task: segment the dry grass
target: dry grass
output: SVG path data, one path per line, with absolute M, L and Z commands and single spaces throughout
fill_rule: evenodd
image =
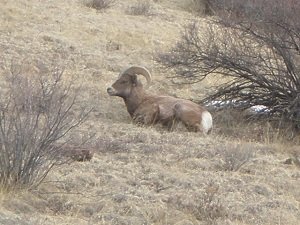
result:
M 237 171 L 243 166 L 247 163 L 253 158 L 255 157 L 255 151 L 256 151 L 253 145 L 245 143 L 241 142 L 243 143 L 238 143 L 222 145 L 216 147 L 216 152 L 219 157 L 221 161 L 219 165 L 218 165 L 222 170 L 227 171 Z
M 76 163 L 56 169 L 42 186 L 34 192 L 21 195 L 16 199 L 12 200 L 4 199 L 2 207 L 6 210 L 18 210 L 21 215 L 37 210 L 39 220 L 46 216 L 51 224 L 63 217 L 67 224 L 71 224 L 71 217 L 77 217 L 77 224 L 173 224 L 184 221 L 193 224 L 221 224 L 226 221 L 230 224 L 244 223 L 249 224 L 276 224 L 277 213 L 281 211 L 280 219 L 288 224 L 293 224 L 297 218 L 295 214 L 296 207 L 295 202 L 299 193 L 297 180 L 286 178 L 287 172 L 292 176 L 299 176 L 299 172 L 295 171 L 293 166 L 286 166 L 272 150 L 260 145 L 250 144 L 245 149 L 253 153 L 250 158 L 247 153 L 238 153 L 244 149 L 243 143 L 227 144 L 221 151 L 219 146 L 215 146 L 215 139 L 201 137 L 194 133 L 173 133 L 165 132 L 159 128 L 150 128 L 138 127 L 133 124 L 116 123 L 112 125 L 104 122 L 98 129 L 102 130 L 95 144 L 97 151 L 93 159 L 87 163 Z M 236 159 L 232 157 L 231 152 L 241 156 Z M 38 224 L 37 220 L 31 219 L 32 224 Z M 257 219 L 252 223 L 253 214 Z M 218 139 L 221 143 L 227 140 Z M 247 162 L 241 165 L 246 158 Z
M 259 119 L 255 118 L 253 114 L 249 114 L 248 111 L 241 112 L 237 110 L 233 109 L 225 109 L 213 113 L 214 115 L 214 120 L 217 125 L 214 130 L 215 134 L 230 138 L 238 139 L 246 141 L 253 141 L 267 144 L 268 145 L 282 143 L 291 146 L 300 144 L 299 132 L 294 129 L 292 124 L 278 120 L 279 121 L 271 121 L 267 118 L 263 118 Z
M 113 6 L 116 2 L 116 0 L 87 0 L 85 3 L 86 6 L 92 8 L 93 8 L 100 11 L 107 9 Z
M 183 2 L 185 2 L 185 6 L 184 4 L 183 8 L 191 12 L 196 15 L 200 16 L 204 16 L 208 14 L 209 14 L 208 9 L 206 9 L 205 2 L 207 0 L 190 0 L 186 1 Z
M 144 1 L 139 1 L 132 5 L 127 8 L 126 13 L 130 15 L 140 16 L 142 16 L 140 15 L 147 16 L 153 15 L 153 8 L 150 1 L 148 0 L 142 0 Z
M 90 144 L 95 153 L 91 161 L 85 162 L 76 162 L 56 168 L 39 188 L 30 192 L 18 193 L 12 197 L 4 192 L 0 193 L 0 224 L 29 224 L 33 225 L 72 224 L 86 225 L 91 224 L 215 224 L 280 224 L 295 225 L 300 220 L 299 207 L 300 198 L 299 169 L 294 163 L 286 164 L 286 160 L 290 156 L 286 149 L 277 150 L 274 146 L 247 140 L 247 145 L 243 136 L 247 138 L 250 134 L 259 136 L 259 132 L 232 123 L 233 119 L 223 120 L 215 113 L 216 129 L 211 136 L 203 137 L 196 133 L 189 133 L 179 126 L 174 132 L 168 132 L 160 126 L 142 127 L 132 124 L 121 99 L 111 98 L 106 94 L 106 87 L 112 83 L 122 68 L 130 64 L 143 64 L 153 71 L 153 84 L 149 91 L 175 95 L 186 98 L 195 98 L 209 92 L 209 83 L 188 86 L 174 87 L 151 58 L 155 49 L 166 49 L 176 41 L 182 24 L 194 17 L 174 6 L 180 2 L 172 0 L 173 6 L 165 7 L 171 3 L 162 0 L 157 3 L 158 16 L 153 17 L 137 16 L 127 16 L 123 9 L 137 1 L 119 1 L 105 14 L 93 12 L 77 0 L 63 1 L 47 1 L 31 0 L 1 3 L 0 28 L 6 32 L 0 33 L 1 40 L 0 49 L 3 53 L 0 57 L 1 69 L 3 64 L 8 64 L 12 60 L 33 60 L 37 58 L 49 66 L 56 57 L 65 67 L 66 78 L 71 74 L 76 75 L 77 83 L 83 90 L 79 99 L 81 106 L 93 105 L 94 109 L 87 124 L 74 134 L 74 139 L 84 140 L 86 136 L 95 134 L 95 138 Z

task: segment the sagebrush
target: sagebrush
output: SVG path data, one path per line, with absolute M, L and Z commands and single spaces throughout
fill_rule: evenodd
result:
M 87 7 L 93 8 L 97 10 L 104 10 L 109 8 L 113 6 L 116 2 L 116 0 L 89 0 L 85 3 Z

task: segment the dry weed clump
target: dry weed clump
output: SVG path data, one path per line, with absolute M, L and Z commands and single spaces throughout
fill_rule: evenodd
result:
M 217 167 L 225 171 L 237 171 L 244 165 L 252 159 L 255 155 L 256 151 L 255 147 L 251 144 L 243 143 L 237 143 L 233 144 L 228 144 L 220 146 L 217 147 L 216 152 L 217 156 L 221 157 L 221 162 Z
M 215 221 L 220 218 L 225 218 L 227 213 L 226 212 L 225 208 L 222 204 L 218 196 L 219 192 L 218 193 L 219 189 L 217 185 L 209 184 L 205 189 L 204 193 L 200 196 L 197 198 L 198 206 L 194 211 L 194 214 L 198 220 L 206 221 L 207 224 L 215 224 Z
M 47 206 L 52 212 L 53 213 L 57 215 L 65 215 L 71 212 L 73 211 L 71 210 L 77 209 L 77 206 L 71 201 L 69 201 L 67 196 L 59 195 L 52 195 L 47 201 Z
M 119 138 L 113 139 L 109 137 L 101 137 L 99 138 L 98 138 L 96 146 L 97 146 L 98 151 L 102 152 L 103 153 L 110 153 L 110 154 L 114 153 L 125 152 L 129 152 L 130 150 L 129 144 L 128 140 L 123 138 Z
M 62 146 L 61 155 L 63 156 L 71 159 L 75 161 L 83 162 L 86 161 L 90 161 L 93 157 L 94 153 L 94 149 L 85 147 L 77 146 L 67 145 L 63 147 Z
M 291 165 L 292 164 L 300 168 L 300 148 L 299 146 L 295 146 L 291 148 L 289 152 L 290 157 L 284 161 L 284 165 L 285 164 Z
M 217 220 L 224 219 L 227 217 L 227 210 L 222 203 L 219 197 L 220 193 L 218 185 L 210 182 L 204 188 L 201 193 L 197 194 L 195 192 L 192 196 L 178 195 L 170 196 L 169 201 L 168 199 L 168 204 L 170 204 L 179 210 L 189 214 L 193 216 L 197 221 L 201 221 L 205 224 L 210 225 L 217 224 Z
M 127 8 L 126 13 L 130 15 L 138 16 L 141 15 L 146 16 L 150 16 L 154 14 L 152 13 L 153 9 L 152 6 L 149 0 L 142 0 L 144 1 L 139 1 L 137 2 L 133 5 Z
M 116 2 L 116 0 L 89 0 L 85 2 L 85 5 L 88 7 L 93 8 L 100 11 L 103 10 L 107 9 L 113 6 Z

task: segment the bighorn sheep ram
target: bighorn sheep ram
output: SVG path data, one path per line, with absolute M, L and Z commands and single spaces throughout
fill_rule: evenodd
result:
M 212 128 L 212 116 L 206 109 L 191 101 L 170 96 L 165 96 L 150 94 L 145 91 L 141 82 L 137 79 L 137 75 L 141 75 L 145 77 L 149 85 L 151 81 L 151 74 L 146 68 L 138 66 L 132 66 L 120 73 L 118 78 L 111 87 L 107 88 L 107 93 L 111 96 L 118 96 L 123 98 L 128 111 L 133 120 L 137 122 L 150 125 L 150 124 L 161 123 L 171 128 L 175 122 L 181 121 L 186 126 L 189 131 L 200 131 L 206 134 L 210 132 Z

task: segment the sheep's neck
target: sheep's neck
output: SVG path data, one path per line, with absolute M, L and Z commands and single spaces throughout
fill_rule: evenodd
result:
M 133 91 L 132 89 L 131 95 L 125 98 L 124 99 L 127 109 L 132 118 L 134 114 L 134 113 L 141 103 L 146 99 L 148 95 L 144 90 L 140 89 L 134 89 Z

